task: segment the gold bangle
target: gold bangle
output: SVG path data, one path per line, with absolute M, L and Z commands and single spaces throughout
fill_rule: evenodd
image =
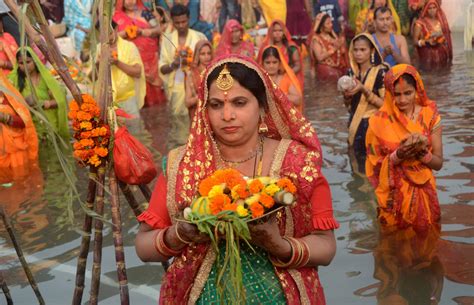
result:
M 179 223 L 178 221 L 175 225 L 175 234 L 179 241 L 186 245 L 189 245 L 193 243 L 192 241 L 187 241 L 180 236 L 178 228 Z

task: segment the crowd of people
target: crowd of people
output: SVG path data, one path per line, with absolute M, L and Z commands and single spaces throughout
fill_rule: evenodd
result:
M 158 179 L 149 208 L 137 218 L 142 222 L 136 244 L 138 256 L 146 261 L 164 261 L 175 257 L 165 276 L 160 295 L 161 304 L 194 303 L 207 304 L 215 297 L 215 253 L 206 237 L 192 225 L 175 221 L 176 216 L 197 192 L 197 180 L 230 164 L 249 178 L 256 175 L 290 177 L 298 189 L 296 206 L 285 211 L 283 217 L 266 223 L 251 226 L 252 240 L 257 252 L 243 247 L 240 253 L 243 263 L 259 271 L 257 283 L 251 277 L 243 279 L 249 302 L 272 304 L 285 300 L 289 303 L 325 304 L 316 266 L 329 264 L 335 253 L 334 229 L 339 226 L 333 215 L 329 186 L 321 172 L 321 148 L 315 131 L 304 114 L 305 71 L 309 70 L 320 86 L 336 82 L 349 113 L 348 145 L 355 152 L 359 172 L 365 173 L 374 187 L 378 202 L 378 219 L 388 231 L 410 227 L 420 231 L 439 221 L 440 213 L 433 170 L 439 170 L 443 162 L 440 119 L 435 102 L 428 98 L 420 74 L 411 62 L 422 70 L 447 67 L 452 59 L 452 45 L 449 27 L 439 0 L 402 1 L 390 0 L 316 0 L 313 5 L 307 1 L 227 0 L 215 1 L 166 1 L 118 0 L 112 17 L 111 54 L 98 54 L 95 60 L 110 59 L 114 102 L 130 114 L 139 118 L 141 108 L 167 103 L 171 116 L 173 143 L 163 173 Z M 35 162 L 39 142 L 46 141 L 44 120 L 37 120 L 38 112 L 29 113 L 28 106 L 39 111 L 59 135 L 68 139 L 66 94 L 47 68 L 34 46 L 21 49 L 0 21 L 0 47 L 1 89 L 0 120 L 0 184 L 20 176 L 25 165 Z M 92 24 L 92 0 L 77 0 L 72 3 L 66 0 L 62 11 L 67 31 L 82 59 L 87 59 L 91 36 L 97 26 Z M 60 1 L 47 1 L 45 9 L 52 16 Z M 295 262 L 299 256 L 305 256 L 307 260 Z M 258 157 L 262 166 L 255 169 Z

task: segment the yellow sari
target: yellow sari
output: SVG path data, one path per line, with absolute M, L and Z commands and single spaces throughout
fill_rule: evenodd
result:
M 266 21 L 267 25 L 271 25 L 274 20 L 281 20 L 284 24 L 286 21 L 287 8 L 286 5 L 286 0 L 259 0 L 259 3 L 263 14 Z
M 440 211 L 436 188 L 436 182 L 431 168 L 417 160 L 405 160 L 398 164 L 393 163 L 389 155 L 399 147 L 401 141 L 410 134 L 415 132 L 425 135 L 429 140 L 429 149 L 431 150 L 431 136 L 440 126 L 441 119 L 435 103 L 427 98 L 420 75 L 413 66 L 404 64 L 393 67 L 385 76 L 385 87 L 386 91 L 384 104 L 380 110 L 369 119 L 369 127 L 366 137 L 367 154 L 366 169 L 367 176 L 374 187 L 378 203 L 378 217 L 383 226 L 400 228 L 411 227 L 422 229 L 437 222 L 440 217 Z M 413 76 L 417 83 L 417 103 L 423 107 L 415 121 L 411 120 L 401 112 L 395 105 L 393 96 L 394 84 L 403 74 L 408 74 Z

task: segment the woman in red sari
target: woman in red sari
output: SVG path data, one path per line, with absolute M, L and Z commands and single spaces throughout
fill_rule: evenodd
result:
M 313 31 L 308 38 L 311 46 L 311 55 L 312 63 L 315 68 L 316 78 L 322 81 L 335 81 L 345 74 L 348 68 L 347 49 L 345 45 L 345 41 L 344 36 L 337 36 L 333 29 L 332 21 L 329 15 L 325 13 L 321 13 L 316 16 L 313 27 Z
M 213 54 L 212 45 L 209 41 L 205 40 L 200 40 L 196 45 L 194 50 L 193 57 L 193 62 L 190 68 L 186 73 L 185 86 L 185 100 L 186 106 L 189 112 L 190 121 L 192 121 L 198 102 L 198 91 L 200 87 L 202 81 L 202 77 L 204 72 L 206 68 L 213 59 Z
M 292 40 L 291 35 L 284 23 L 280 20 L 274 20 L 268 29 L 267 35 L 261 45 L 258 56 L 258 61 L 261 62 L 263 50 L 270 45 L 278 47 L 285 60 L 297 76 L 300 82 L 300 85 L 303 91 L 304 85 L 303 60 L 299 46 Z
M 3 71 L 4 75 L 8 75 L 11 70 L 16 63 L 16 55 L 18 48 L 18 46 L 13 36 L 6 32 L 4 32 L 3 23 L 0 17 L 0 67 Z
M 366 137 L 367 152 L 366 171 L 367 176 L 375 189 L 378 203 L 378 218 L 382 225 L 388 229 L 397 229 L 411 227 L 418 231 L 425 229 L 430 225 L 438 222 L 440 217 L 440 209 L 437 195 L 435 178 L 432 171 L 441 169 L 443 162 L 443 154 L 441 132 L 441 119 L 435 103 L 428 99 L 420 75 L 413 66 L 404 64 L 395 66 L 389 70 L 385 77 L 385 99 L 382 108 L 369 119 L 369 126 Z
M 118 0 L 116 3 L 115 13 L 113 19 L 118 25 L 119 35 L 123 38 L 132 41 L 137 47 L 140 53 L 142 61 L 144 65 L 146 81 L 146 87 L 145 106 L 150 106 L 162 103 L 166 100 L 162 88 L 162 81 L 159 77 L 158 73 L 159 47 L 159 42 L 158 37 L 160 33 L 158 22 L 152 13 L 146 9 L 141 0 Z
M 413 42 L 416 48 L 421 69 L 437 69 L 446 67 L 452 61 L 452 45 L 450 29 L 446 17 L 437 0 L 429 0 L 425 5 L 421 13 L 420 17 L 416 22 L 413 31 Z
M 335 240 L 332 230 L 339 226 L 333 216 L 329 185 L 321 172 L 322 158 L 320 146 L 316 133 L 309 122 L 294 107 L 280 90 L 275 90 L 272 82 L 256 63 L 246 57 L 233 56 L 215 60 L 205 72 L 197 111 L 187 144 L 169 153 L 166 176 L 160 176 L 156 186 L 148 209 L 138 217 L 141 224 L 136 240 L 136 252 L 143 261 L 168 261 L 170 253 L 158 252 L 154 246 L 156 241 L 173 251 L 174 259 L 164 277 L 160 293 L 160 304 L 208 304 L 213 300 L 218 303 L 230 304 L 230 299 L 218 300 L 216 292 L 216 252 L 209 242 L 209 237 L 199 233 L 194 225 L 181 222 L 177 223 L 176 218 L 197 194 L 199 182 L 219 168 L 233 167 L 247 177 L 258 176 L 287 177 L 297 186 L 297 203 L 292 207 L 285 208 L 280 216 L 267 222 L 250 227 L 254 252 L 242 244 L 239 252 L 242 264 L 243 279 L 246 301 L 262 304 L 325 304 L 324 293 L 318 277 L 317 266 L 329 264 L 335 253 Z M 309 260 L 301 265 L 275 266 L 275 259 L 286 262 L 301 251 L 289 245 L 288 239 L 308 246 Z M 223 88 L 222 78 L 231 83 L 231 87 Z M 255 159 L 260 159 L 262 166 L 256 169 Z M 243 300 L 233 300 L 233 303 L 243 303 Z
M 252 42 L 243 40 L 244 34 L 244 28 L 237 20 L 231 19 L 226 22 L 226 23 L 218 45 L 215 52 L 216 56 L 222 56 L 226 55 L 235 54 L 251 57 L 254 57 L 255 50 L 254 46 Z

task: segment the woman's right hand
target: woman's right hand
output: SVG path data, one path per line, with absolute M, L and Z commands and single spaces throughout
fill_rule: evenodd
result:
M 196 225 L 183 222 L 177 222 L 169 231 L 173 233 L 173 239 L 180 242 L 178 243 L 183 243 L 180 238 L 187 242 L 191 243 L 205 243 L 210 242 L 210 237 L 206 234 L 199 231 Z M 180 239 L 176 234 L 178 232 Z

